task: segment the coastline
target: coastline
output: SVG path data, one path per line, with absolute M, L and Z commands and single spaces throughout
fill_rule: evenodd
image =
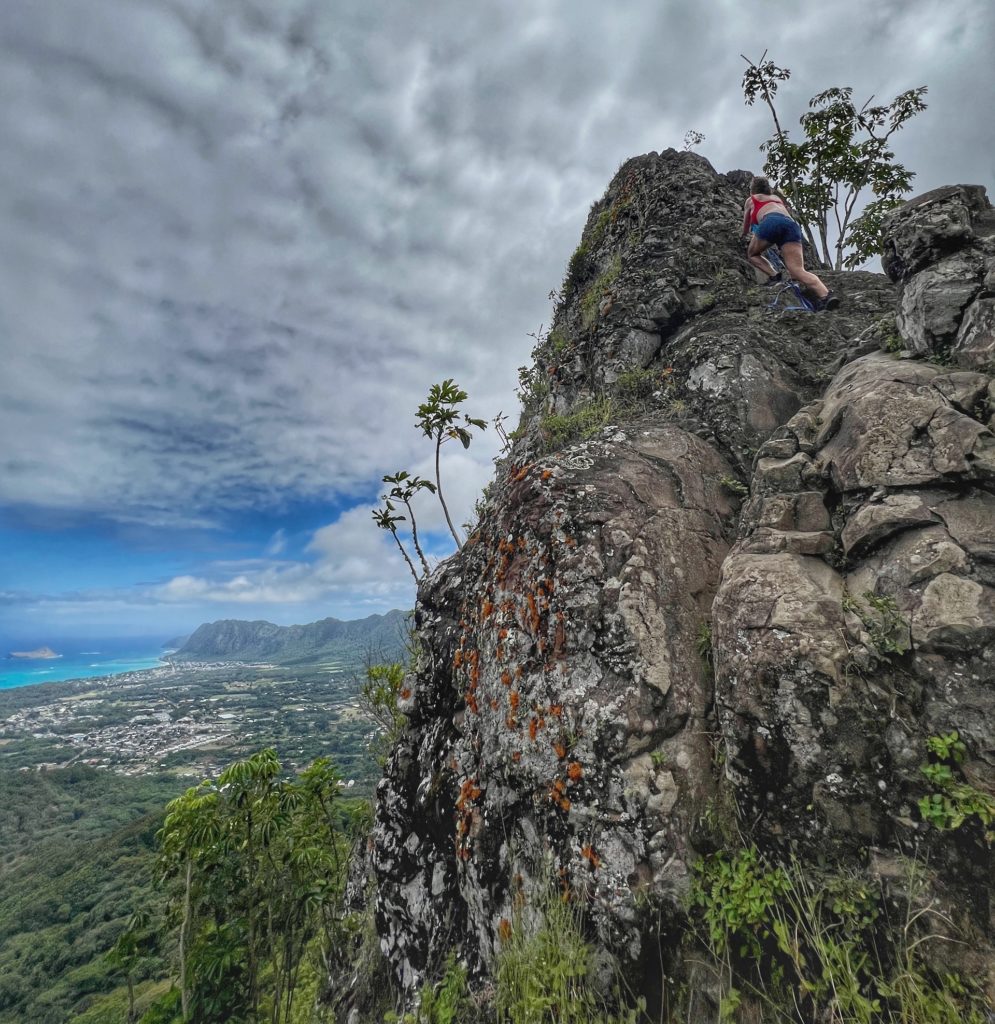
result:
M 153 654 L 143 651 L 112 653 L 105 656 L 95 655 L 92 651 L 41 661 L 6 659 L 0 661 L 0 691 L 51 683 L 55 684 L 120 675 L 164 667 L 166 663 L 162 659 L 165 653 L 160 650 Z

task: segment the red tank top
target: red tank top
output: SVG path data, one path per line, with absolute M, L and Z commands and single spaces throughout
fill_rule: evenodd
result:
M 787 212 L 782 202 L 776 199 L 759 200 L 756 196 L 750 195 L 751 205 L 752 203 L 749 223 L 750 227 L 758 225 L 758 220 L 757 216 L 760 209 L 769 204 L 775 203 L 780 207 L 782 212 L 787 216 Z

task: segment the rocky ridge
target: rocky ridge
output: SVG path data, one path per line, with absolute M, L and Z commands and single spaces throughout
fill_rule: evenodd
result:
M 736 238 L 749 175 L 717 173 L 698 155 L 668 151 L 627 161 L 592 211 L 558 299 L 553 326 L 523 376 L 527 407 L 513 448 L 500 467 L 477 531 L 420 589 L 415 623 L 421 652 L 403 696 L 408 726 L 380 782 L 372 847 L 382 948 L 410 991 L 453 949 L 485 971 L 514 915 L 536 904 L 552 884 L 585 896 L 592 931 L 605 954 L 649 975 L 651 918 L 668 964 L 676 965 L 693 862 L 736 834 L 767 849 L 894 873 L 898 855 L 929 851 L 932 893 L 973 940 L 967 949 L 951 946 L 951 962 L 983 979 L 992 969 L 991 857 L 976 821 L 950 833 L 933 829 L 917 813 L 927 737 L 957 729 L 965 742 L 964 776 L 982 792 L 995 790 L 993 691 L 995 644 L 995 446 L 990 352 L 993 284 L 992 213 L 982 190 L 964 185 L 893 214 L 885 265 L 898 290 L 881 274 L 825 274 L 845 302 L 841 314 L 801 314 L 768 309 L 771 290 L 759 287 Z

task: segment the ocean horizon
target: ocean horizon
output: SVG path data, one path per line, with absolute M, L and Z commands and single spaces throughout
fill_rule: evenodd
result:
M 40 642 L 29 642 L 0 638 L 0 689 L 112 675 L 156 667 L 162 664 L 161 657 L 165 652 L 164 637 L 127 637 L 129 638 L 57 639 L 48 638 Z M 52 659 L 22 659 L 8 657 L 12 651 L 29 651 L 48 646 L 61 657 Z

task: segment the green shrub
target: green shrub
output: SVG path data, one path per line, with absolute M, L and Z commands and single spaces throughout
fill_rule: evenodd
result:
M 749 495 L 749 487 L 744 484 L 736 478 L 728 475 L 720 477 L 719 484 L 726 490 L 740 497 L 745 497 Z
M 549 333 L 547 339 L 549 345 L 553 353 L 557 355 L 561 355 L 570 347 L 571 343 L 565 332 L 562 328 L 557 327 L 552 329 Z
M 602 397 L 579 407 L 574 412 L 564 415 L 553 415 L 545 417 L 541 423 L 542 432 L 549 448 L 557 448 L 578 440 L 583 440 L 593 436 L 611 421 L 618 411 L 611 398 Z
M 446 970 L 441 980 L 434 984 L 426 983 L 420 991 L 417 1011 L 404 1014 L 400 1019 L 393 1011 L 384 1015 L 385 1024 L 440 1024 L 465 1024 L 472 1016 L 466 967 L 457 961 L 454 954 L 450 954 L 446 964 Z
M 909 648 L 910 629 L 908 623 L 900 613 L 893 597 L 881 595 L 877 595 L 872 591 L 865 591 L 862 596 L 863 604 L 845 591 L 842 604 L 843 610 L 853 612 L 861 621 L 878 653 L 886 658 L 892 655 L 904 655 Z
M 617 253 L 607 267 L 595 280 L 584 293 L 580 300 L 581 312 L 581 323 L 586 330 L 590 328 L 597 322 L 601 302 L 621 273 L 621 256 Z
M 966 748 L 957 731 L 953 730 L 947 734 L 930 736 L 926 743 L 932 760 L 921 766 L 921 772 L 935 788 L 934 792 L 921 798 L 918 805 L 922 818 L 941 830 L 956 830 L 971 819 L 976 819 L 982 826 L 986 843 L 990 845 L 995 841 L 995 798 L 971 785 L 962 778 L 958 767 L 966 757 Z
M 588 272 L 588 263 L 589 247 L 582 241 L 570 258 L 561 291 L 562 297 L 567 299 L 577 287 Z
M 877 881 L 853 873 L 822 877 L 796 860 L 774 864 L 751 846 L 734 854 L 718 853 L 697 864 L 691 896 L 692 910 L 713 967 L 722 981 L 720 1019 L 734 1020 L 745 995 L 763 1008 L 763 1021 L 822 1020 L 853 1024 L 983 1024 L 983 999 L 978 989 L 952 974 L 939 975 L 929 967 L 929 917 L 937 913 L 923 897 L 924 887 L 920 867 L 911 862 L 906 874 L 905 911 L 897 920 Z
M 602 1024 L 634 1024 L 642 1007 L 623 1011 L 621 1017 L 613 1014 L 615 999 L 609 999 L 595 978 L 593 950 L 584 937 L 582 912 L 576 902 L 564 900 L 557 892 L 550 892 L 538 909 L 533 923 L 520 911 L 505 935 L 495 968 L 495 1009 L 498 1024 Z
M 599 216 L 592 229 L 590 236 L 590 248 L 595 248 L 599 245 L 603 238 L 609 224 L 613 222 L 612 212 L 611 208 L 606 207 Z

